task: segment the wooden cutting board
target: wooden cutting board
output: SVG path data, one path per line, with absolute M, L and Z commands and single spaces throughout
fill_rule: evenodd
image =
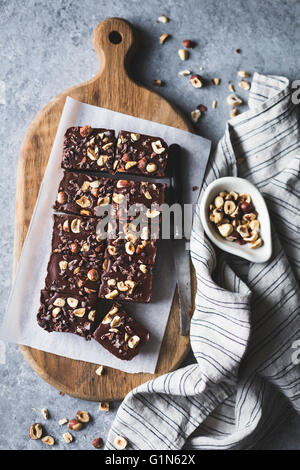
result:
M 129 77 L 128 69 L 137 41 L 136 34 L 128 22 L 119 18 L 109 18 L 100 23 L 94 31 L 93 38 L 94 47 L 100 59 L 101 66 L 97 75 L 87 82 L 71 88 L 58 95 L 41 110 L 32 122 L 24 139 L 20 152 L 17 181 L 15 235 L 14 254 L 15 269 L 19 259 L 40 186 L 54 140 L 66 97 L 69 96 L 79 101 L 161 123 L 185 130 L 191 130 L 186 120 L 164 99 L 157 94 L 137 84 Z M 176 292 L 173 303 L 163 342 L 155 375 L 139 373 L 130 374 L 106 367 L 106 374 L 100 377 L 95 374 L 96 364 L 73 360 L 20 345 L 23 355 L 34 370 L 47 382 L 62 392 L 78 398 L 90 400 L 118 400 L 123 398 L 130 390 L 152 378 L 177 368 L 189 349 L 189 338 L 180 336 L 179 327 L 179 313 L 178 298 Z

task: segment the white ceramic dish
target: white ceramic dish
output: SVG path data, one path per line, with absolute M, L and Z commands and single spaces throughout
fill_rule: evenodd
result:
M 270 259 L 272 252 L 272 244 L 270 218 L 266 204 L 259 190 L 253 184 L 242 178 L 236 177 L 224 177 L 216 180 L 207 187 L 202 197 L 200 205 L 200 215 L 202 224 L 209 239 L 218 247 L 223 250 L 246 259 L 252 262 L 263 263 Z M 240 193 L 247 193 L 251 196 L 255 209 L 258 213 L 258 219 L 261 225 L 260 234 L 264 244 L 259 248 L 253 249 L 249 248 L 248 245 L 240 245 L 226 240 L 219 235 L 215 227 L 209 219 L 209 206 L 220 191 L 234 191 Z

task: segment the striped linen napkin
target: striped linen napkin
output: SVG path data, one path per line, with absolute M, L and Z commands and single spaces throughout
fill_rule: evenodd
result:
M 120 434 L 128 439 L 129 449 L 229 449 L 252 448 L 261 438 L 289 415 L 289 410 L 300 410 L 300 380 L 299 367 L 293 362 L 295 343 L 300 337 L 300 241 L 299 237 L 300 215 L 299 197 L 300 193 L 300 131 L 298 119 L 298 107 L 291 102 L 292 91 L 287 79 L 283 77 L 265 76 L 256 73 L 253 78 L 249 99 L 249 110 L 228 122 L 225 133 L 209 163 L 203 189 L 214 179 L 229 175 L 239 175 L 254 183 L 263 194 L 269 209 L 273 231 L 273 256 L 266 264 L 253 264 L 228 254 L 217 253 L 204 235 L 199 216 L 199 203 L 195 213 L 191 242 L 191 253 L 197 276 L 196 309 L 192 318 L 190 336 L 192 349 L 197 363 L 167 374 L 141 385 L 128 394 L 119 409 L 108 436 L 107 449 L 114 449 L 114 438 Z

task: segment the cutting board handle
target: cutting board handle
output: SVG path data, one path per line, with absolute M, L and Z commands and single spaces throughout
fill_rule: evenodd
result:
M 121 18 L 107 18 L 96 26 L 93 35 L 93 42 L 95 50 L 99 56 L 101 65 L 98 76 L 99 74 L 103 80 L 103 75 L 111 76 L 112 81 L 115 82 L 121 74 L 122 79 L 127 78 L 128 69 L 130 58 L 134 48 L 134 38 L 135 34 L 131 25 L 125 20 Z M 117 73 L 117 76 L 112 76 Z

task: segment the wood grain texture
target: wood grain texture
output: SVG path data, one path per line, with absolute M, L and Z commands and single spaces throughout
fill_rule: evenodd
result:
M 40 186 L 54 140 L 66 97 L 69 96 L 79 101 L 161 123 L 185 130 L 191 130 L 187 122 L 174 107 L 157 94 L 135 83 L 129 76 L 129 64 L 137 43 L 134 30 L 128 22 L 119 18 L 111 18 L 105 20 L 96 27 L 93 36 L 94 47 L 100 58 L 101 65 L 98 74 L 87 82 L 69 89 L 58 95 L 41 110 L 31 124 L 24 139 L 20 152 L 17 181 L 15 236 L 14 253 L 14 269 L 17 266 Z M 189 337 L 181 337 L 179 330 L 179 311 L 177 292 L 174 298 L 166 331 L 160 353 L 156 374 L 129 374 L 113 369 L 106 368 L 106 374 L 100 377 L 95 374 L 96 366 L 87 362 L 73 360 L 20 345 L 22 353 L 33 369 L 46 381 L 59 390 L 72 396 L 89 400 L 120 400 L 136 386 L 154 377 L 176 368 L 180 363 L 189 349 Z M 113 44 L 110 40 L 112 31 L 117 31 L 121 37 L 120 44 Z M 193 278 L 193 287 L 195 293 L 195 278 Z

